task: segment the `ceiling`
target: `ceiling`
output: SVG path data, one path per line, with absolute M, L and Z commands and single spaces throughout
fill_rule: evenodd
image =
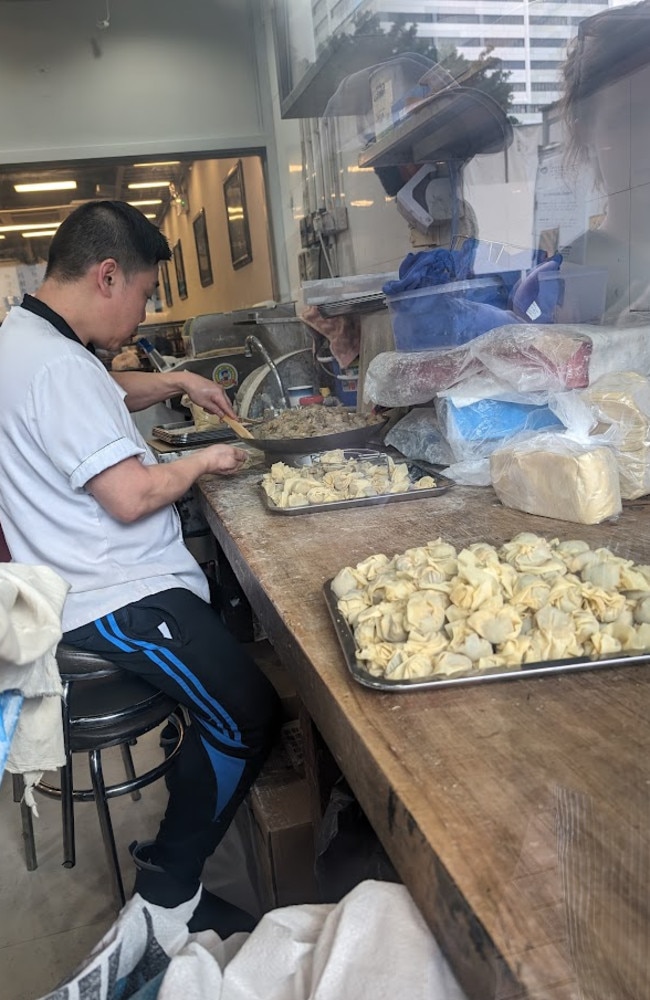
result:
M 24 236 L 26 232 L 39 233 L 63 221 L 78 204 L 94 199 L 122 200 L 132 202 L 156 199 L 158 204 L 138 207 L 159 226 L 174 194 L 169 185 L 170 180 L 178 192 L 185 189 L 193 160 L 171 158 L 152 159 L 74 161 L 41 166 L 35 165 L 0 167 L 0 262 L 36 263 L 47 258 L 51 235 Z M 15 184 L 49 183 L 73 180 L 77 183 L 74 190 L 54 190 L 25 193 L 16 193 Z M 134 189 L 128 186 L 149 181 L 166 182 L 163 187 Z M 11 231 L 5 231 L 8 226 L 18 227 Z

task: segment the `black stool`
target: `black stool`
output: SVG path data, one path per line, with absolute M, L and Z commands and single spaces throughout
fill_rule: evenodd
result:
M 109 798 L 130 793 L 135 800 L 140 798 L 139 789 L 163 776 L 179 753 L 185 734 L 184 716 L 176 701 L 151 685 L 100 656 L 60 643 L 56 655 L 64 689 L 62 704 L 63 729 L 66 764 L 60 768 L 60 787 L 51 786 L 41 779 L 34 789 L 48 796 L 62 799 L 64 867 L 75 866 L 74 802 L 94 800 L 117 903 L 120 908 L 126 902 L 108 803 Z M 129 746 L 138 738 L 166 721 L 173 725 L 177 735 L 172 746 L 166 748 L 166 756 L 158 765 L 136 776 Z M 34 870 L 37 865 L 31 809 L 24 801 L 22 776 L 14 774 L 14 799 L 20 802 L 27 869 Z M 112 786 L 104 783 L 101 750 L 120 745 L 127 780 Z M 72 753 L 88 753 L 91 789 L 74 789 L 72 776 Z

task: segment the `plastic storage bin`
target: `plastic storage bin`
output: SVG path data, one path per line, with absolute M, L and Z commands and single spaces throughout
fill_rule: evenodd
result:
M 386 297 L 397 351 L 418 351 L 436 348 L 452 348 L 466 343 L 482 333 L 514 320 L 506 310 L 505 289 L 502 306 L 492 304 L 499 296 L 501 282 L 495 277 L 485 277 L 414 289 Z
M 303 282 L 301 286 L 304 303 L 310 305 L 342 300 L 380 292 L 386 282 L 397 279 L 397 272 L 362 275 L 355 275 L 319 280 Z
M 342 404 L 348 406 L 356 406 L 358 397 L 358 367 L 354 367 L 341 370 L 337 362 L 333 358 L 332 363 L 332 370 L 335 380 L 334 393 Z
M 525 278 L 525 297 L 515 289 L 510 300 L 505 285 L 495 275 L 415 289 L 386 297 L 397 351 L 417 351 L 458 347 L 499 326 L 517 323 L 600 323 L 604 312 L 607 286 L 607 269 L 588 268 L 579 265 L 563 264 L 559 271 L 537 272 L 531 288 L 532 274 Z
M 605 310 L 608 273 L 607 268 L 592 268 L 566 262 L 560 268 L 559 277 L 561 285 L 560 296 L 555 310 L 554 323 L 577 323 L 600 324 Z M 553 280 L 554 274 L 540 275 L 540 285 L 546 281 Z

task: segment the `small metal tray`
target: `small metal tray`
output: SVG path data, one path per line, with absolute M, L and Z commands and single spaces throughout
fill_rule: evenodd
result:
M 292 508 L 280 507 L 270 499 L 260 482 L 260 487 L 263 503 L 268 511 L 275 514 L 291 516 L 376 505 L 428 498 L 445 493 L 456 484 L 442 476 L 428 464 L 391 456 L 396 461 L 406 464 L 412 477 L 417 478 L 427 475 L 432 475 L 440 485 L 434 487 L 398 493 L 382 494 L 375 496 L 347 499 Z M 388 454 L 376 450 L 356 449 L 342 449 L 345 460 L 352 459 L 362 461 L 369 461 L 388 458 Z M 319 461 L 322 453 L 318 452 L 313 454 L 301 456 L 296 463 L 298 467 L 311 465 Z
M 607 667 L 639 665 L 650 662 L 650 650 L 643 653 L 609 657 L 592 660 L 584 658 L 527 663 L 516 669 L 478 672 L 461 676 L 404 680 L 392 680 L 371 675 L 356 657 L 356 646 L 353 632 L 337 606 L 337 598 L 331 587 L 333 578 L 324 583 L 324 596 L 349 670 L 353 678 L 363 686 L 382 691 L 410 691 L 488 682 L 499 680 L 511 680 L 528 677 Z
M 154 437 L 172 445 L 195 445 L 230 440 L 236 440 L 237 437 L 229 427 L 222 428 L 218 427 L 197 430 L 193 423 L 186 421 L 178 422 L 160 425 L 153 427 L 151 432 Z

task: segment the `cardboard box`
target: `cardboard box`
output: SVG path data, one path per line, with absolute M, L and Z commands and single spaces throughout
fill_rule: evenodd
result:
M 249 795 L 249 806 L 252 820 L 253 840 L 257 871 L 258 891 L 264 911 L 276 907 L 318 901 L 314 871 L 314 837 L 311 817 L 309 792 L 306 780 L 297 777 L 282 784 L 255 784 Z
M 255 861 L 258 894 L 262 908 L 266 910 L 281 906 L 317 901 L 314 867 L 314 835 L 308 782 L 293 767 L 284 741 L 275 747 L 247 797 L 251 831 L 251 846 Z

